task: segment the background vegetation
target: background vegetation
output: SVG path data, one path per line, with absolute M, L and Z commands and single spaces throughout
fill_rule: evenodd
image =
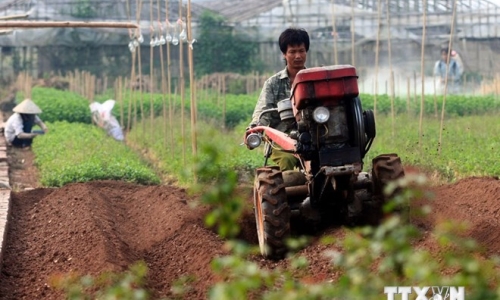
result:
M 33 150 L 36 156 L 35 163 L 39 171 L 41 185 L 59 187 L 69 183 L 99 180 L 120 180 L 144 184 L 157 184 L 161 182 L 155 173 L 141 157 L 124 144 L 108 137 L 102 129 L 92 125 L 77 123 L 69 123 L 64 121 L 47 124 L 51 131 L 41 137 L 34 139 Z
M 222 16 L 210 12 L 207 10 L 202 13 L 199 22 L 199 36 L 204 38 L 199 38 L 199 48 L 197 45 L 197 50 L 193 52 L 196 66 L 197 77 L 206 74 L 221 72 L 230 72 L 244 74 L 254 71 L 263 69 L 263 63 L 258 60 L 259 43 L 253 42 L 241 35 L 235 35 L 233 32 L 233 27 L 228 25 L 226 21 Z

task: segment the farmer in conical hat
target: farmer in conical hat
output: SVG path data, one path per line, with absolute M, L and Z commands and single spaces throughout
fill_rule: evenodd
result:
M 47 132 L 48 128 L 38 116 L 43 111 L 30 99 L 26 99 L 13 108 L 13 113 L 6 122 L 5 129 L 5 135 L 7 142 L 16 147 L 30 147 L 34 137 Z M 38 125 L 43 130 L 33 131 L 32 129 L 34 125 Z

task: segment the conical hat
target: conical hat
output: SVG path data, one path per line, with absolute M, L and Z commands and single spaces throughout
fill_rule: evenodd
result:
M 30 114 L 38 114 L 42 112 L 42 110 L 30 99 L 25 99 L 19 104 L 15 107 L 14 106 L 13 111 L 17 113 Z

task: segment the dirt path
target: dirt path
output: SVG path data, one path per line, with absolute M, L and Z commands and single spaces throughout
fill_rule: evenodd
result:
M 62 293 L 49 286 L 51 276 L 72 271 L 88 274 L 96 274 L 105 270 L 123 270 L 132 263 L 141 259 L 147 263 L 149 270 L 148 285 L 154 293 L 155 299 L 170 295 L 171 284 L 182 275 L 193 275 L 196 279 L 189 294 L 189 299 L 205 299 L 208 288 L 216 279 L 209 266 L 211 259 L 224 254 L 223 241 L 212 231 L 204 227 L 203 218 L 206 212 L 204 207 L 191 208 L 197 200 L 188 195 L 185 190 L 172 186 L 144 186 L 114 181 L 103 181 L 67 185 L 59 189 L 39 188 L 36 179 L 36 169 L 29 163 L 33 160 L 31 151 L 14 153 L 12 159 L 25 162 L 12 169 L 12 178 L 19 181 L 19 189 L 12 193 L 12 212 L 6 237 L 6 244 L 0 277 L 0 299 L 63 299 Z M 468 220 L 471 225 L 470 236 L 477 239 L 491 254 L 500 251 L 500 181 L 496 178 L 469 178 L 451 185 L 446 185 L 433 189 L 436 195 L 432 204 L 434 211 L 430 218 L 417 226 L 431 228 L 436 221 L 446 218 Z M 314 242 L 300 252 L 310 260 L 309 271 L 301 277 L 306 282 L 337 278 L 339 274 L 335 273 L 320 253 L 328 247 Z M 255 224 L 252 212 L 247 212 L 241 220 L 242 232 L 240 237 L 256 245 Z M 253 259 L 266 268 L 287 267 L 288 261 L 267 261 L 257 256 Z M 342 228 L 330 228 L 321 234 L 341 238 L 346 234 Z M 426 246 L 425 239 L 415 246 Z M 22 187 L 34 187 L 35 189 L 22 191 Z

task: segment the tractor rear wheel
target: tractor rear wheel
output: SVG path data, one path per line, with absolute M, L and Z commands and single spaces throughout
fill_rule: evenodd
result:
M 256 224 L 260 250 L 261 254 L 268 258 L 278 259 L 283 258 L 287 251 L 285 243 L 285 239 L 290 235 L 290 221 L 291 213 L 290 208 L 287 202 L 287 197 L 281 171 L 274 167 L 264 167 L 256 170 L 256 175 L 254 185 L 254 200 Z

